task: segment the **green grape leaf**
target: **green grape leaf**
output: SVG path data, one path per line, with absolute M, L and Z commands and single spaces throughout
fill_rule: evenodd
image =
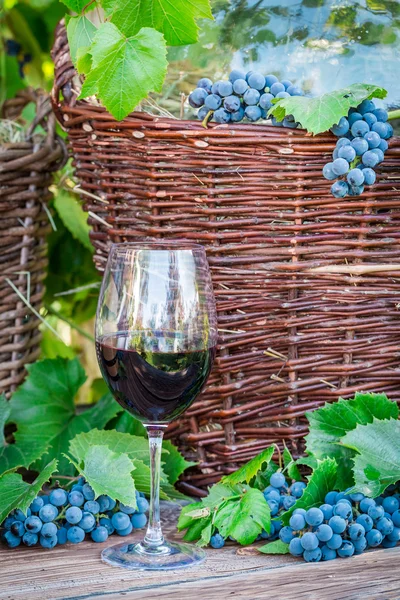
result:
M 72 360 L 57 358 L 43 360 L 27 366 L 28 376 L 25 381 L 14 393 L 10 401 L 11 411 L 9 421 L 16 424 L 17 430 L 14 435 L 16 448 L 23 453 L 28 453 L 34 447 L 46 453 L 34 467 L 39 470 L 54 458 L 59 459 L 59 472 L 65 475 L 74 475 L 74 470 L 63 455 L 68 449 L 69 441 L 82 431 L 88 431 L 93 427 L 103 427 L 121 409 L 108 393 L 96 404 L 84 411 L 78 411 L 74 404 L 74 397 L 86 378 L 84 371 L 77 359 Z
M 251 488 L 247 488 L 239 499 L 230 500 L 220 507 L 213 519 L 215 525 L 221 535 L 226 539 L 229 535 L 242 545 L 252 544 L 263 529 L 269 531 L 271 522 L 270 509 L 261 491 Z
M 163 442 L 163 452 L 162 456 L 164 461 L 163 469 L 168 477 L 170 483 L 173 484 L 178 480 L 180 475 L 188 468 L 196 465 L 196 462 L 187 461 L 169 439 Z
M 86 8 L 86 12 L 94 9 L 96 5 L 96 3 L 90 3 L 90 0 L 61 0 L 61 2 L 67 6 L 71 11 L 78 13 L 82 13 L 85 8 Z
M 11 411 L 11 407 L 4 394 L 1 394 L 0 397 L 0 449 L 6 446 L 6 441 L 4 435 L 4 428 L 7 421 L 9 417 Z
M 308 509 L 314 507 L 318 507 L 323 504 L 326 494 L 334 488 L 337 475 L 337 465 L 334 459 L 327 458 L 319 462 L 316 468 L 308 479 L 307 485 L 302 495 L 291 508 L 280 516 L 281 519 L 285 525 L 288 525 L 290 517 L 295 509 L 300 508 Z
M 116 430 L 120 432 L 127 433 L 138 436 L 147 437 L 146 429 L 139 420 L 135 418 L 126 411 L 121 411 L 117 416 L 112 426 Z
M 240 483 L 250 483 L 253 478 L 255 478 L 258 472 L 263 470 L 270 462 L 274 452 L 274 448 L 272 446 L 264 450 L 233 473 L 222 478 L 222 483 L 233 485 Z
M 78 51 L 81 58 L 82 56 L 87 54 L 90 45 L 92 44 L 94 36 L 97 30 L 94 24 L 86 17 L 82 15 L 75 17 L 71 17 L 67 15 L 66 18 L 66 27 L 71 59 L 75 66 L 78 66 Z
M 320 459 L 328 457 L 335 458 L 338 465 L 338 473 L 337 488 L 346 489 L 354 483 L 352 472 L 352 459 L 354 455 L 354 451 L 338 443 L 347 432 L 354 429 L 358 424 L 365 425 L 372 422 L 373 418 L 382 419 L 398 418 L 399 410 L 396 403 L 389 400 L 385 394 L 367 393 L 360 392 L 355 394 L 354 400 L 339 399 L 337 403 L 327 404 L 315 411 L 306 413 L 310 426 L 310 432 L 306 438 L 306 446 L 308 454 Z
M 294 116 L 295 121 L 300 122 L 303 128 L 314 135 L 328 131 L 335 123 L 336 125 L 342 116 L 347 116 L 349 109 L 357 107 L 364 99 L 368 99 L 377 98 L 382 99 L 386 97 L 387 93 L 385 89 L 374 85 L 357 83 L 341 89 L 321 95 L 313 98 L 301 96 L 296 96 L 287 98 L 279 99 L 269 111 L 267 116 L 275 116 L 278 121 L 282 121 L 285 116 L 290 114 Z
M 289 544 L 285 543 L 280 540 L 276 540 L 274 541 L 269 543 L 257 549 L 262 553 L 267 554 L 279 554 L 281 555 L 290 553 L 289 552 Z
M 13 509 L 19 509 L 25 513 L 27 509 L 44 485 L 50 478 L 57 469 L 57 460 L 52 460 L 41 472 L 32 484 L 26 483 L 19 473 L 11 472 L 6 473 L 0 477 L 0 525 Z
M 59 216 L 68 230 L 69 230 L 73 237 L 81 243 L 93 254 L 93 247 L 89 238 L 90 227 L 87 223 L 87 215 L 83 210 L 80 204 L 74 196 L 66 191 L 65 190 L 59 189 L 54 199 L 54 206 Z
M 302 481 L 302 477 L 297 466 L 296 461 L 294 461 L 292 456 L 289 450 L 285 445 L 283 453 L 284 469 L 287 475 L 290 479 L 294 479 L 296 481 Z
M 206 18 L 213 19 L 210 6 L 209 0 L 176 0 L 172 2 L 168 0 L 140 0 L 136 2 L 129 0 L 102 0 L 102 5 L 106 14 L 115 25 L 127 36 L 135 35 L 142 27 L 153 28 L 163 34 L 168 45 L 182 45 L 191 44 L 197 41 L 199 28 L 196 23 L 196 18 Z
M 355 483 L 353 491 L 361 492 L 370 497 L 380 496 L 389 485 L 397 483 L 400 479 L 400 423 L 397 419 L 381 420 L 374 418 L 371 423 L 364 425 L 359 424 L 356 428 L 346 434 L 341 440 L 342 444 L 350 448 L 357 453 L 353 458 Z
M 157 92 L 161 91 L 167 67 L 165 39 L 158 31 L 148 28 L 141 29 L 136 35 L 127 37 L 112 23 L 106 22 L 99 27 L 90 48 L 90 53 L 92 57 L 92 68 L 88 74 L 82 88 L 80 98 L 85 98 L 95 93 L 107 109 L 117 120 L 121 120 L 136 108 L 139 103 L 152 91 Z
M 194 521 L 189 525 L 185 534 L 183 538 L 186 541 L 192 542 L 200 540 L 200 545 L 203 545 L 204 536 L 202 540 L 202 534 L 203 530 L 208 530 L 209 525 L 212 521 L 212 517 L 210 516 L 202 519 L 198 519 Z
M 135 482 L 131 474 L 135 469 L 135 464 L 126 454 L 119 452 L 114 452 L 104 445 L 92 445 L 84 452 L 75 457 L 77 460 L 70 458 L 72 463 L 93 489 L 96 498 L 101 495 L 109 495 L 112 499 L 117 500 L 129 506 L 136 508 Z

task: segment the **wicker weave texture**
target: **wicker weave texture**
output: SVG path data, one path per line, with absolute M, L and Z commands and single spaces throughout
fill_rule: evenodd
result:
M 41 334 L 38 328 L 40 321 L 16 292 L 15 287 L 37 312 L 40 308 L 44 291 L 43 283 L 46 273 L 47 262 L 45 236 L 50 226 L 45 207 L 51 196 L 48 188 L 52 177 L 51 173 L 61 162 L 65 153 L 62 144 L 55 136 L 55 119 L 48 96 L 28 89 L 21 92 L 14 98 L 6 102 L 3 111 L 3 117 L 14 121 L 28 103 L 34 102 L 36 106 L 36 116 L 23 141 L 16 143 L 5 143 L 0 146 L 0 355 L 0 392 L 9 396 L 22 381 L 25 375 L 25 365 L 37 359 L 40 353 Z M 34 133 L 38 125 L 45 129 L 46 135 Z
M 186 415 L 170 425 L 168 434 L 188 457 L 200 460 L 199 469 L 188 476 L 188 491 L 211 484 L 271 443 L 288 445 L 294 455 L 301 455 L 306 428 L 305 412 L 359 390 L 384 391 L 392 398 L 400 401 L 400 316 L 400 139 L 393 139 L 376 184 L 361 196 L 335 200 L 320 172 L 333 150 L 335 139 L 329 134 L 311 137 L 304 131 L 254 125 L 212 125 L 206 130 L 199 123 L 152 117 L 144 113 L 134 113 L 118 124 L 101 108 L 75 99 L 73 70 L 61 28 L 54 51 L 56 79 L 52 97 L 59 117 L 68 132 L 76 173 L 82 187 L 91 224 L 96 266 L 103 270 L 110 243 L 143 239 L 147 237 L 192 240 L 206 245 L 218 307 L 220 338 L 215 366 L 205 390 Z M 67 96 L 62 102 L 59 95 L 63 88 Z

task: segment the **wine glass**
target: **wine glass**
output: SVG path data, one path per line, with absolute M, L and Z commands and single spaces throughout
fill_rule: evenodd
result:
M 213 363 L 217 338 L 216 308 L 205 250 L 201 245 L 184 242 L 155 241 L 112 245 L 105 271 L 99 298 L 96 320 L 96 353 L 102 374 L 112 394 L 122 407 L 142 422 L 147 431 L 150 451 L 151 487 L 148 529 L 143 541 L 136 544 L 124 543 L 105 549 L 102 553 L 103 560 L 112 565 L 133 569 L 174 569 L 195 564 L 204 559 L 204 551 L 192 545 L 165 541 L 161 531 L 159 499 L 160 461 L 163 434 L 168 424 L 189 408 L 205 384 Z

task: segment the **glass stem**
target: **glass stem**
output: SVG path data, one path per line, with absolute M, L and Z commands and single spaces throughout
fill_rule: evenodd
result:
M 163 544 L 164 540 L 161 527 L 160 518 L 160 478 L 162 442 L 164 433 L 164 429 L 159 426 L 154 426 L 148 425 L 146 428 L 148 434 L 150 455 L 151 483 L 150 503 L 149 512 L 149 519 L 148 526 L 144 540 L 145 544 L 154 548 Z

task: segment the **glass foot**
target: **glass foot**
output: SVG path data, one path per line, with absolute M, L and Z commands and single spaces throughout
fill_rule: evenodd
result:
M 138 543 L 121 543 L 110 547 L 103 550 L 101 556 L 103 561 L 111 565 L 127 569 L 138 570 L 163 570 L 184 568 L 199 564 L 205 560 L 205 552 L 196 546 L 183 543 L 169 542 L 165 541 L 162 545 L 155 548 L 146 545 L 142 542 Z

